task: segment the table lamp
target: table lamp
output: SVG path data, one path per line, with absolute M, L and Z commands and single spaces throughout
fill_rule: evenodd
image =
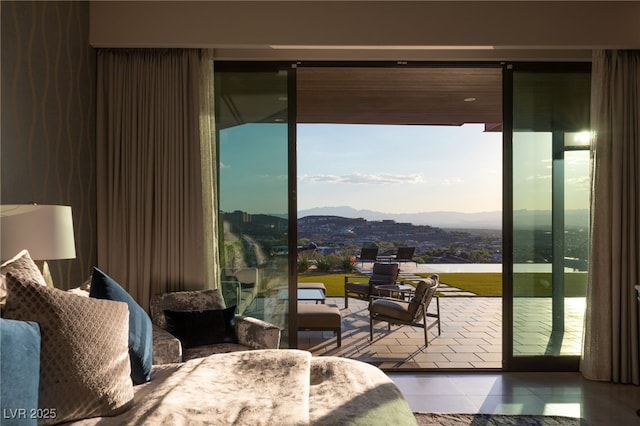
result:
M 24 249 L 28 250 L 30 256 L 40 269 L 48 286 L 53 287 L 53 282 L 46 260 L 72 259 L 76 257 L 71 206 L 29 204 L 23 205 L 0 205 L 0 259 L 5 260 L 10 259 Z

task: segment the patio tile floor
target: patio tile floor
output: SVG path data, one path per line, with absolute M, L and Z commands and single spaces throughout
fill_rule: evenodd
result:
M 334 333 L 327 331 L 299 331 L 298 336 L 298 348 L 308 350 L 318 356 L 329 355 L 346 357 L 370 363 L 386 370 L 447 369 L 502 369 L 502 298 L 473 297 L 440 297 L 442 335 L 437 336 L 437 326 L 429 330 L 429 346 L 425 348 L 422 328 L 403 326 L 393 326 L 388 332 L 386 323 L 381 322 L 374 325 L 374 340 L 369 342 L 369 317 L 366 300 L 349 299 L 349 308 L 344 308 L 344 297 L 327 298 L 326 304 L 337 306 L 342 313 L 342 346 L 337 348 Z M 549 335 L 551 328 L 551 303 L 549 298 L 520 298 L 515 300 L 514 339 L 518 344 L 515 352 L 524 355 L 548 353 Z M 580 352 L 581 333 L 573 330 L 581 330 L 585 298 L 565 299 L 566 329 L 562 343 L 562 352 Z M 435 310 L 435 303 L 431 302 L 430 311 Z
M 435 326 L 429 332 L 429 346 L 425 348 L 422 328 L 403 326 L 392 326 L 390 333 L 385 323 L 375 323 L 374 328 L 374 340 L 369 342 L 369 316 L 366 301 L 349 299 L 349 308 L 344 309 L 344 298 L 327 298 L 327 304 L 337 306 L 342 312 L 342 347 L 336 348 L 336 338 L 332 332 L 324 331 L 299 331 L 298 336 L 298 348 L 311 351 L 315 355 L 330 355 L 346 357 L 370 363 L 384 369 L 402 370 L 409 369 L 478 369 L 501 369 L 502 350 L 501 335 L 501 298 L 440 297 L 442 333 L 439 337 Z M 485 317 L 482 321 L 478 321 L 479 314 Z

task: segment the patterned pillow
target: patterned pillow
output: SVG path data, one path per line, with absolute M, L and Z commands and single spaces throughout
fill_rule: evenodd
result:
M 10 273 L 21 280 L 27 280 L 46 286 L 46 282 L 41 272 L 31 258 L 27 250 L 23 250 L 11 259 L 3 263 L 0 267 L 0 273 L 3 275 Z M 4 306 L 6 299 L 6 284 L 4 280 L 0 280 L 0 307 Z
M 41 332 L 41 350 L 39 408 L 55 409 L 56 419 L 43 419 L 39 424 L 45 425 L 98 416 L 113 416 L 129 408 L 133 401 L 133 385 L 130 378 L 130 368 L 128 352 L 128 310 L 127 303 L 80 297 L 61 290 L 51 288 L 26 280 L 22 280 L 7 273 L 7 300 L 2 317 L 39 323 Z

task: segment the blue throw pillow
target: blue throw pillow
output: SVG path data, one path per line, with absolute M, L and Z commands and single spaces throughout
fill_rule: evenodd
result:
M 99 269 L 94 267 L 92 275 L 90 291 L 90 297 L 125 302 L 129 308 L 129 351 L 131 366 L 131 377 L 134 384 L 139 384 L 147 382 L 151 379 L 153 341 L 152 340 L 152 324 L 148 315 L 132 297 L 114 280 Z
M 0 375 L 2 384 L 0 388 L 0 406 L 2 414 L 2 425 L 37 425 L 38 416 L 38 397 L 41 335 L 38 323 L 0 318 Z M 50 415 L 55 417 L 55 411 Z

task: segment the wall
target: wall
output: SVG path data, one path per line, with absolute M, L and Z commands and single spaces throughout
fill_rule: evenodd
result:
M 71 205 L 73 213 L 77 259 L 49 262 L 55 286 L 64 288 L 77 286 L 88 277 L 96 260 L 95 133 L 95 50 L 89 46 L 89 2 L 17 2 L 1 1 L 1 144 L 0 197 L 2 204 L 22 204 L 27 203 Z M 2 253 L 2 258 L 13 255 Z
M 216 57 L 220 59 L 348 59 L 435 60 L 439 59 L 540 60 L 589 59 L 592 48 L 640 48 L 640 2 L 584 1 L 264 1 L 173 1 L 120 2 L 91 2 L 91 44 L 97 47 L 210 47 L 216 49 Z

